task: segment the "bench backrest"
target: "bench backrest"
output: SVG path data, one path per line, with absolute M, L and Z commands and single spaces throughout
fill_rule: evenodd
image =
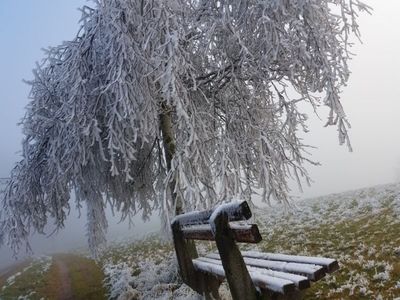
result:
M 223 204 L 214 209 L 203 211 L 196 211 L 180 215 L 174 218 L 172 225 L 179 229 L 182 233 L 185 239 L 200 240 L 215 240 L 215 229 L 213 229 L 213 221 L 217 215 L 226 214 L 229 222 L 248 220 L 252 215 L 251 211 L 246 201 L 240 201 L 242 202 Z M 231 223 L 230 226 L 236 242 L 249 243 L 257 243 L 263 240 L 256 224 L 248 224 L 244 225 Z
M 224 204 L 212 210 L 193 212 L 175 217 L 171 225 L 173 232 L 174 242 L 181 275 L 185 283 L 201 294 L 205 295 L 207 299 L 219 299 L 218 288 L 223 279 L 227 279 L 233 299 L 248 300 L 271 299 L 300 299 L 300 290 L 310 287 L 310 281 L 316 281 L 339 268 L 338 262 L 332 259 L 317 257 L 310 257 L 271 253 L 264 253 L 249 251 L 241 252 L 235 242 L 256 243 L 262 240 L 257 225 L 253 224 L 238 224 L 233 221 L 247 220 L 252 216 L 248 204 L 244 201 L 236 203 Z M 215 240 L 218 249 L 218 253 L 209 254 L 205 257 L 198 258 L 196 249 L 192 240 Z
M 177 216 L 172 220 L 172 224 L 177 223 L 181 226 L 199 225 L 204 224 L 208 224 L 211 216 L 216 212 L 224 212 L 228 214 L 229 221 L 233 221 L 248 220 L 252 215 L 250 208 L 246 201 L 237 202 L 224 204 L 209 210 L 199 211 L 195 211 L 183 214 Z
M 256 224 L 244 225 L 229 223 L 235 221 L 248 220 L 252 215 L 249 207 L 246 201 L 223 204 L 211 210 L 192 212 L 175 217 L 171 224 L 175 248 L 181 275 L 184 282 L 201 294 L 213 294 L 218 293 L 218 287 L 220 283 L 212 276 L 196 271 L 192 260 L 198 257 L 197 251 L 194 243 L 190 240 L 215 240 L 232 294 L 235 299 L 257 299 L 257 293 L 241 254 L 235 242 L 258 243 L 262 239 Z

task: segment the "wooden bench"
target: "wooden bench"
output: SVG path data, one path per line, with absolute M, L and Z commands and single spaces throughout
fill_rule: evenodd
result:
M 339 268 L 338 262 L 333 259 L 318 257 L 299 256 L 251 251 L 240 251 L 235 243 L 259 243 L 262 239 L 256 224 L 239 224 L 235 221 L 248 220 L 251 216 L 251 211 L 246 201 L 236 203 L 224 204 L 212 210 L 188 213 L 175 217 L 171 224 L 175 249 L 181 275 L 185 283 L 207 299 L 220 299 L 218 289 L 223 280 L 227 279 L 233 300 L 268 299 L 301 299 L 301 291 L 309 287 L 311 281 L 316 281 L 324 277 L 326 273 L 331 273 Z M 215 240 L 219 252 L 209 254 L 203 257 L 199 257 L 193 240 Z

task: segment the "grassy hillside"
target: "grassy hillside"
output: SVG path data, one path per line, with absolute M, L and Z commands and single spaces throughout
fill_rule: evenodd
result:
M 263 241 L 256 246 L 251 244 L 244 248 L 292 254 L 333 257 L 339 260 L 341 269 L 313 285 L 306 293 L 305 299 L 400 299 L 400 185 L 393 184 L 326 196 L 294 203 L 290 212 L 281 205 L 256 210 L 254 218 L 261 230 Z M 195 295 L 186 286 L 182 286 L 178 277 L 171 245 L 163 243 L 156 239 L 151 239 L 132 245 L 117 245 L 106 253 L 103 263 L 106 267 L 106 278 L 126 278 L 112 288 L 113 284 L 109 281 L 109 287 L 116 294 L 134 295 L 139 299 L 194 299 Z M 210 243 L 198 243 L 202 252 L 213 250 L 215 246 Z M 221 290 L 223 296 L 229 300 L 229 293 L 225 284 Z M 125 277 L 117 274 L 130 274 Z
M 400 186 L 394 184 L 326 196 L 294 203 L 290 211 L 281 206 L 277 206 L 255 210 L 254 220 L 259 224 L 264 240 L 257 245 L 246 246 L 246 248 L 273 252 L 332 257 L 337 258 L 341 266 L 340 270 L 316 283 L 306 292 L 305 299 L 400 299 Z M 20 296 L 26 296 L 19 299 L 56 299 L 62 295 L 73 296 L 74 299 L 103 299 L 107 296 L 112 299 L 197 299 L 196 295 L 180 281 L 171 244 L 153 237 L 142 241 L 133 243 L 121 243 L 110 246 L 98 263 L 78 255 L 66 254 L 43 257 L 16 267 L 13 271 L 0 276 L 0 299 L 16 299 Z M 200 252 L 208 252 L 216 247 L 211 243 L 199 243 Z M 228 289 L 225 284 L 221 289 L 221 293 L 226 300 L 230 298 Z
M 264 240 L 260 246 L 261 250 L 284 252 L 293 254 L 318 255 L 337 258 L 341 266 L 340 270 L 318 283 L 313 285 L 308 291 L 305 298 L 310 299 L 320 298 L 325 299 L 393 299 L 400 296 L 400 206 L 399 185 L 389 185 L 322 197 L 297 203 L 298 210 L 289 214 L 282 211 L 275 213 L 271 211 L 258 214 L 262 224 Z

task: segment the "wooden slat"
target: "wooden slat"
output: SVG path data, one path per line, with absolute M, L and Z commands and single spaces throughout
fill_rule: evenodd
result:
M 242 225 L 231 224 L 230 226 L 233 233 L 234 237 L 237 242 L 250 243 L 259 243 L 262 239 L 261 235 L 256 224 Z M 185 227 L 181 229 L 184 239 L 205 240 L 214 240 L 214 236 L 211 229 L 211 225 L 202 225 L 200 226 L 195 226 Z
M 256 272 L 267 275 L 273 277 L 275 277 L 287 280 L 293 282 L 299 290 L 302 290 L 310 287 L 310 282 L 308 278 L 307 277 L 295 274 L 277 271 L 275 271 L 268 269 L 255 267 L 247 266 L 247 268 L 250 273 L 252 272 Z M 210 263 L 222 265 L 222 264 L 221 260 L 212 259 L 207 257 L 200 257 L 196 259 L 198 260 L 208 262 Z
M 285 294 L 293 292 L 296 288 L 295 284 L 291 281 L 279 278 L 274 277 L 260 273 L 256 272 L 249 272 L 251 279 L 255 285 L 261 288 L 273 291 L 278 293 Z M 209 273 L 218 276 L 218 277 L 225 276 L 225 272 L 221 264 L 215 264 L 211 262 L 204 261 L 200 259 L 194 259 L 193 262 L 194 266 L 197 270 Z
M 265 268 L 273 270 L 297 274 L 305 276 L 310 280 L 315 281 L 319 280 L 324 277 L 326 273 L 324 267 L 316 265 L 278 261 L 274 261 L 244 257 L 244 260 L 247 265 L 261 268 Z M 213 253 L 206 256 L 207 257 L 215 259 L 220 259 L 219 254 Z
M 319 265 L 324 267 L 327 273 L 331 273 L 339 269 L 339 265 L 337 261 L 333 259 L 321 257 L 317 257 L 301 256 L 291 255 L 272 253 L 268 253 L 253 251 L 243 251 L 242 254 L 245 257 L 257 258 L 262 259 L 274 261 L 280 261 L 311 264 Z
M 221 205 L 211 210 L 199 211 L 195 211 L 177 216 L 173 219 L 172 223 L 179 223 L 180 226 L 196 225 L 203 224 L 208 224 L 210 217 L 215 210 L 221 208 Z M 221 211 L 227 212 L 229 221 L 237 221 L 246 220 L 250 218 L 252 214 L 248 205 L 246 201 L 241 201 L 243 202 L 238 202 L 226 204 L 221 204 L 225 207 Z

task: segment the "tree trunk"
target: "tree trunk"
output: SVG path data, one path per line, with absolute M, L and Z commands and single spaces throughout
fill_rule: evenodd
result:
M 171 163 L 176 151 L 176 145 L 174 133 L 172 123 L 172 112 L 170 107 L 164 103 L 161 104 L 162 111 L 159 116 L 160 120 L 160 127 L 162 134 L 165 156 L 167 167 L 168 173 L 171 169 Z M 181 199 L 181 195 L 175 192 L 175 187 L 177 182 L 177 178 L 173 177 L 169 184 L 172 200 L 173 205 L 175 209 L 175 216 L 183 213 L 183 199 Z M 187 254 L 193 259 L 198 257 L 198 255 L 195 244 L 193 240 L 185 240 Z
M 166 104 L 162 102 L 161 107 L 162 111 L 159 116 L 160 120 L 160 127 L 162 134 L 165 156 L 167 167 L 168 173 L 171 169 L 171 163 L 176 151 L 176 145 L 175 138 L 172 125 L 171 108 Z M 169 184 L 172 200 L 173 205 L 175 209 L 175 215 L 183 214 L 183 202 L 179 194 L 175 190 L 177 180 L 174 176 Z

